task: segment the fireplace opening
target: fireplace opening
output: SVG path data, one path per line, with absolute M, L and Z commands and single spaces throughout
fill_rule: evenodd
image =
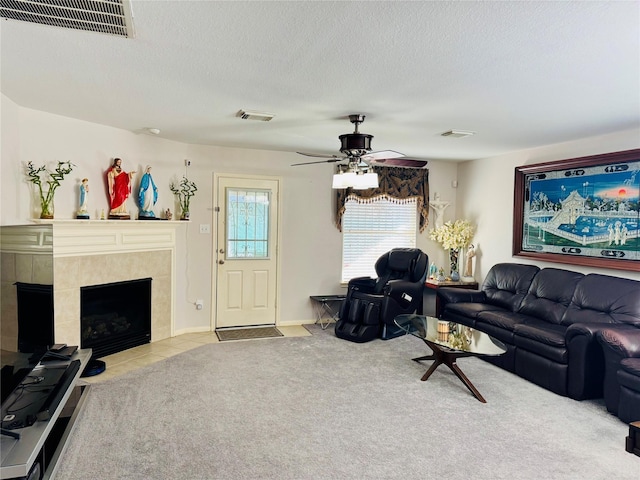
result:
M 81 348 L 93 348 L 92 358 L 98 358 L 151 342 L 151 278 L 144 278 L 130 281 L 91 286 L 81 287 Z
M 53 285 L 45 285 L 16 282 L 17 299 L 18 333 L 18 352 L 35 352 L 46 351 L 48 347 L 54 344 L 54 318 Z

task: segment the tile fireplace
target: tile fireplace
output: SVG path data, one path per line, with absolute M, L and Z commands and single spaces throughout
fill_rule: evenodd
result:
M 54 299 L 54 322 L 55 342 L 81 346 L 81 288 L 147 278 L 151 278 L 151 342 L 171 337 L 174 329 L 175 267 L 175 234 L 180 222 L 109 221 L 91 220 L 55 220 L 38 222 L 34 225 L 2 226 L 0 230 L 0 246 L 2 269 L 2 282 L 0 293 L 2 324 L 2 349 L 13 351 L 17 349 L 17 304 L 14 282 L 21 282 L 53 285 Z

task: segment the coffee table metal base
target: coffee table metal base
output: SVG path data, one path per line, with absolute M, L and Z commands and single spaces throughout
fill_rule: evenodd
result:
M 450 368 L 453 372 L 480 402 L 487 403 L 484 398 L 462 371 L 456 363 L 457 358 L 472 356 L 473 354 L 466 352 L 442 349 L 439 345 L 429 341 L 423 338 L 422 340 L 429 346 L 433 353 L 432 355 L 425 356 L 412 359 L 413 361 L 420 362 L 427 360 L 435 360 L 430 367 L 420 380 L 426 381 L 437 368 L 439 365 L 443 364 Z

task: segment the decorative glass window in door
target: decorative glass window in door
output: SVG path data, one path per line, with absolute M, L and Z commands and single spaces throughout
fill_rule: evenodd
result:
M 260 258 L 269 258 L 269 215 L 270 191 L 227 188 L 226 205 L 227 218 L 226 227 L 227 259 Z

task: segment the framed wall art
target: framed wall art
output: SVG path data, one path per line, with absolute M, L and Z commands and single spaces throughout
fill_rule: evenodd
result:
M 516 167 L 515 176 L 513 255 L 546 261 L 633 271 L 640 271 L 640 149 Z

